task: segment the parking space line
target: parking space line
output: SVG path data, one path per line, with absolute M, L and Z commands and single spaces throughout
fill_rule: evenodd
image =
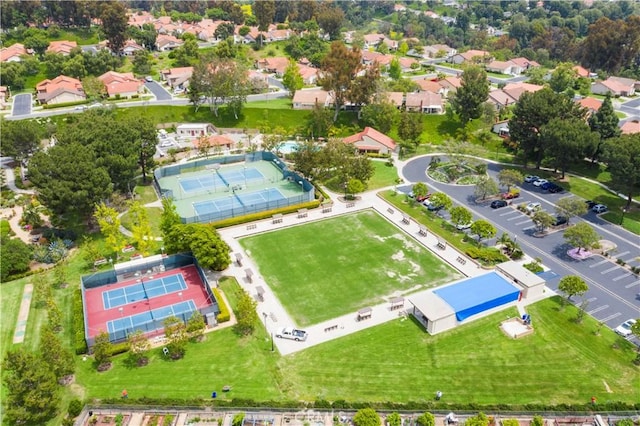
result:
M 635 286 L 640 286 L 640 281 L 635 281 L 637 282 L 633 282 L 625 286 L 625 288 L 631 288 Z
M 609 305 L 601 305 L 599 307 L 587 312 L 589 315 L 593 315 L 593 314 L 606 309 L 609 308 Z
M 612 281 L 616 282 L 627 277 L 631 276 L 632 274 L 629 272 L 628 272 L 624 274 L 619 276 L 612 279 Z
M 625 251 L 625 252 L 620 253 L 616 255 L 616 258 L 621 258 L 621 257 L 626 255 L 630 253 L 629 251 Z
M 607 322 L 621 315 L 621 313 L 619 312 L 616 313 L 611 315 L 600 320 L 600 322 Z
M 520 215 L 519 215 L 505 219 L 508 221 L 517 220 L 515 219 L 520 219 L 523 217 Z
M 588 299 L 587 298 L 587 302 L 591 303 L 596 300 L 597 300 L 597 297 L 593 297 Z
M 526 219 L 526 220 L 520 222 L 516 222 L 515 225 L 522 225 L 526 223 L 530 223 L 531 221 L 530 219 Z
M 513 214 L 516 213 L 520 213 L 516 210 L 511 210 L 511 211 L 504 213 L 503 213 L 499 215 L 500 217 Z
M 527 231 L 529 230 L 536 229 L 536 226 L 534 225 L 532 226 L 530 226 L 522 229 L 522 231 Z
M 609 262 L 609 260 L 607 259 L 605 259 L 599 262 L 589 266 L 589 268 L 594 268 L 605 263 Z
M 613 271 L 620 268 L 618 267 L 620 266 L 614 266 L 610 268 L 600 272 L 602 273 L 600 274 L 604 274 L 603 275 Z

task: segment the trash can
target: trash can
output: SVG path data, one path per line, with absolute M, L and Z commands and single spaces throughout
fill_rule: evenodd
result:
M 211 398 L 215 399 L 217 396 L 217 392 L 215 391 L 213 391 L 211 395 Z

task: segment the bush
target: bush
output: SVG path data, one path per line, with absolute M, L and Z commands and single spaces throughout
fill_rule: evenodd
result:
M 220 323 L 226 322 L 230 320 L 230 314 L 229 309 L 226 305 L 218 289 L 214 287 L 212 290 L 215 298 L 218 304 L 220 311 L 216 318 L 217 322 Z
M 286 214 L 295 212 L 302 208 L 312 209 L 317 208 L 320 204 L 320 200 L 316 200 L 309 202 L 285 207 L 246 215 L 210 223 L 216 228 L 222 228 L 255 221 L 270 218 L 275 214 Z
M 43 105 L 43 109 L 49 109 L 62 108 L 72 106 L 87 104 L 90 102 L 86 100 L 82 100 L 80 101 L 76 101 L 63 103 L 53 104 L 47 104 Z
M 536 261 L 534 261 L 529 263 L 523 264 L 523 267 L 527 269 L 533 273 L 536 274 L 544 271 L 543 267 Z
M 70 401 L 68 409 L 68 413 L 70 417 L 74 418 L 78 416 L 81 412 L 83 407 L 83 405 L 81 401 L 77 399 L 74 399 Z
M 77 288 L 74 292 L 73 297 L 73 322 L 74 342 L 74 346 L 76 355 L 88 354 L 88 350 L 87 343 L 85 338 L 84 319 L 82 296 L 81 289 Z
M 509 259 L 497 249 L 493 247 L 488 248 L 484 247 L 483 248 L 475 247 L 470 247 L 465 250 L 465 254 L 473 259 L 479 260 L 487 264 L 494 264 L 506 261 Z
M 112 356 L 128 352 L 130 347 L 128 342 L 121 342 L 123 343 L 113 344 L 111 345 L 110 356 Z

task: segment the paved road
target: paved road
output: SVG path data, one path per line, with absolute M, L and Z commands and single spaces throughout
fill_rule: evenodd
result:
M 586 280 L 590 288 L 585 298 L 588 303 L 586 311 L 595 318 L 614 328 L 628 318 L 636 318 L 640 316 L 640 300 L 635 297 L 640 291 L 640 282 L 636 276 L 614 262 L 618 258 L 633 266 L 640 266 L 640 238 L 590 213 L 581 218 L 573 218 L 572 222 L 585 221 L 591 224 L 603 238 L 613 242 L 618 246 L 610 260 L 597 255 L 582 261 L 573 260 L 566 253 L 570 247 L 565 242 L 561 231 L 552 233 L 542 238 L 533 237 L 534 226 L 530 218 L 512 207 L 493 210 L 487 204 L 475 204 L 472 186 L 461 186 L 438 183 L 425 176 L 425 170 L 431 158 L 421 157 L 408 162 L 402 171 L 406 180 L 412 182 L 425 181 L 433 190 L 445 192 L 456 202 L 469 208 L 474 214 L 475 218 L 487 219 L 496 226 L 499 235 L 504 232 L 516 238 L 518 243 L 529 256 L 541 258 L 551 272 L 547 274 L 547 285 L 555 290 L 560 279 L 566 275 L 579 275 Z M 554 204 L 558 199 L 571 194 L 549 194 L 529 184 L 523 184 L 521 196 L 516 203 L 539 201 L 545 210 L 555 213 Z M 495 177 L 500 167 L 490 163 L 488 172 Z M 409 192 L 411 185 L 398 188 L 404 192 Z M 490 245 L 496 239 L 486 242 Z
M 153 81 L 154 82 L 145 82 L 146 88 L 150 90 L 156 98 L 156 100 L 161 101 L 166 101 L 172 99 L 172 95 L 163 87 L 157 82 Z
M 12 116 L 23 116 L 31 114 L 32 95 L 27 93 L 28 94 L 19 94 L 14 96 L 12 114 Z
M 522 82 L 528 80 L 528 77 L 524 75 L 510 77 L 500 78 L 489 76 L 487 77 L 491 83 L 499 85 L 500 84 L 513 83 Z M 457 76 L 462 74 L 462 70 L 441 65 L 434 65 L 435 70 L 444 74 Z

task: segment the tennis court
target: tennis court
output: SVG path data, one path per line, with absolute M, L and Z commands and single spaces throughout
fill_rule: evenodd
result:
M 144 329 L 144 325 L 156 321 L 161 321 L 172 316 L 178 317 L 182 315 L 189 314 L 196 310 L 196 306 L 193 300 L 189 300 L 178 303 L 147 311 L 142 313 L 113 320 L 107 322 L 108 332 L 113 335 L 127 331 L 132 332 L 138 329 Z
M 187 285 L 182 274 L 177 274 L 155 279 L 139 280 L 139 282 L 125 287 L 104 291 L 102 295 L 103 305 L 105 310 L 121 306 L 141 300 L 159 297 L 164 295 L 181 291 L 187 289 Z
M 207 174 L 186 178 L 180 178 L 179 183 L 182 191 L 186 194 L 208 190 L 212 190 L 216 191 L 222 188 L 227 188 L 232 185 L 246 185 L 264 182 L 266 178 L 257 168 L 247 168 L 245 169 L 223 171 L 217 170 L 212 170 Z
M 193 208 L 196 215 L 201 216 L 236 209 L 242 209 L 248 206 L 275 201 L 282 200 L 286 198 L 277 188 L 268 188 L 263 190 L 246 193 L 235 193 L 226 198 L 212 199 L 193 203 Z

